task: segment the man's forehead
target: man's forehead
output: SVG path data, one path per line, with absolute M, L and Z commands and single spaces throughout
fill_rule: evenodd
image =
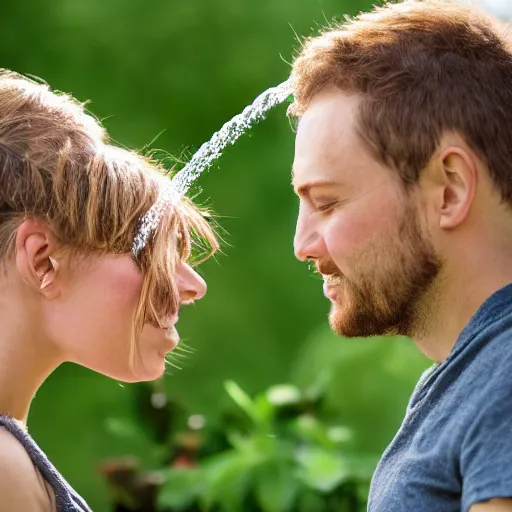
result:
M 334 88 L 329 88 L 317 94 L 311 101 L 308 107 L 298 122 L 298 130 L 312 128 L 316 130 L 335 126 L 339 129 L 352 125 L 354 119 L 356 118 L 361 100 L 360 97 L 354 94 L 349 94 Z
M 295 156 L 291 174 L 292 184 L 296 192 L 305 192 L 314 187 L 326 187 L 338 185 L 350 178 L 344 175 L 350 173 L 354 163 L 357 159 L 357 152 L 356 148 L 327 132 L 323 133 L 317 133 L 296 142 Z
M 315 98 L 299 122 L 295 144 L 295 175 L 300 175 L 304 166 L 310 167 L 308 160 L 314 160 L 318 164 L 329 167 L 343 156 L 360 146 L 360 141 L 355 128 L 354 98 L 343 94 L 338 91 L 332 91 L 328 94 L 324 93 Z
M 379 179 L 385 167 L 376 160 L 361 139 L 357 129 L 357 107 L 359 98 L 336 91 L 331 91 L 327 94 L 323 94 L 314 100 L 299 123 L 295 145 L 295 155 L 292 170 L 292 184 L 295 191 L 299 196 L 305 195 L 314 187 L 342 187 L 345 191 L 361 189 Z

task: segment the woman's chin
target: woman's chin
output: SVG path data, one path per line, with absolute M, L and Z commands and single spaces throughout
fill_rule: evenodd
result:
M 157 365 L 153 365 L 153 367 L 145 369 L 143 372 L 133 374 L 132 378 L 129 382 L 133 383 L 142 382 L 148 382 L 156 380 L 160 378 L 164 375 L 166 367 L 165 359 L 161 358 L 161 362 Z
M 133 371 L 123 379 L 115 379 L 133 383 L 140 382 L 147 382 L 159 379 L 165 374 L 167 365 L 167 356 L 169 352 L 164 349 L 153 352 L 151 356 L 144 358 L 144 361 L 139 363 Z

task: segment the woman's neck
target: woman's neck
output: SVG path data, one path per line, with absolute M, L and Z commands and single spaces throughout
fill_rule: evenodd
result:
M 19 295 L 19 290 L 14 290 L 4 282 L 0 284 L 0 414 L 6 414 L 26 424 L 30 404 L 37 390 L 48 376 L 59 366 L 62 361 L 57 350 L 43 335 L 37 321 L 38 313 L 31 303 L 30 298 Z

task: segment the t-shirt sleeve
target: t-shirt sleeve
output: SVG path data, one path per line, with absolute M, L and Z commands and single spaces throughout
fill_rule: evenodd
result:
M 496 498 L 512 498 L 512 375 L 506 375 L 501 379 L 489 369 L 490 382 L 486 389 L 481 389 L 482 397 L 476 410 L 461 447 L 460 466 L 462 481 L 462 512 L 467 512 L 473 504 Z M 476 403 L 468 397 L 468 403 Z

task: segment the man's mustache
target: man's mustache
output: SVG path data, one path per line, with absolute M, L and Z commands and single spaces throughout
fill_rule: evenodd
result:
M 332 260 L 321 261 L 317 260 L 315 264 L 317 272 L 324 276 L 324 280 L 327 284 L 332 285 L 339 284 L 343 278 L 343 275 L 339 269 Z

